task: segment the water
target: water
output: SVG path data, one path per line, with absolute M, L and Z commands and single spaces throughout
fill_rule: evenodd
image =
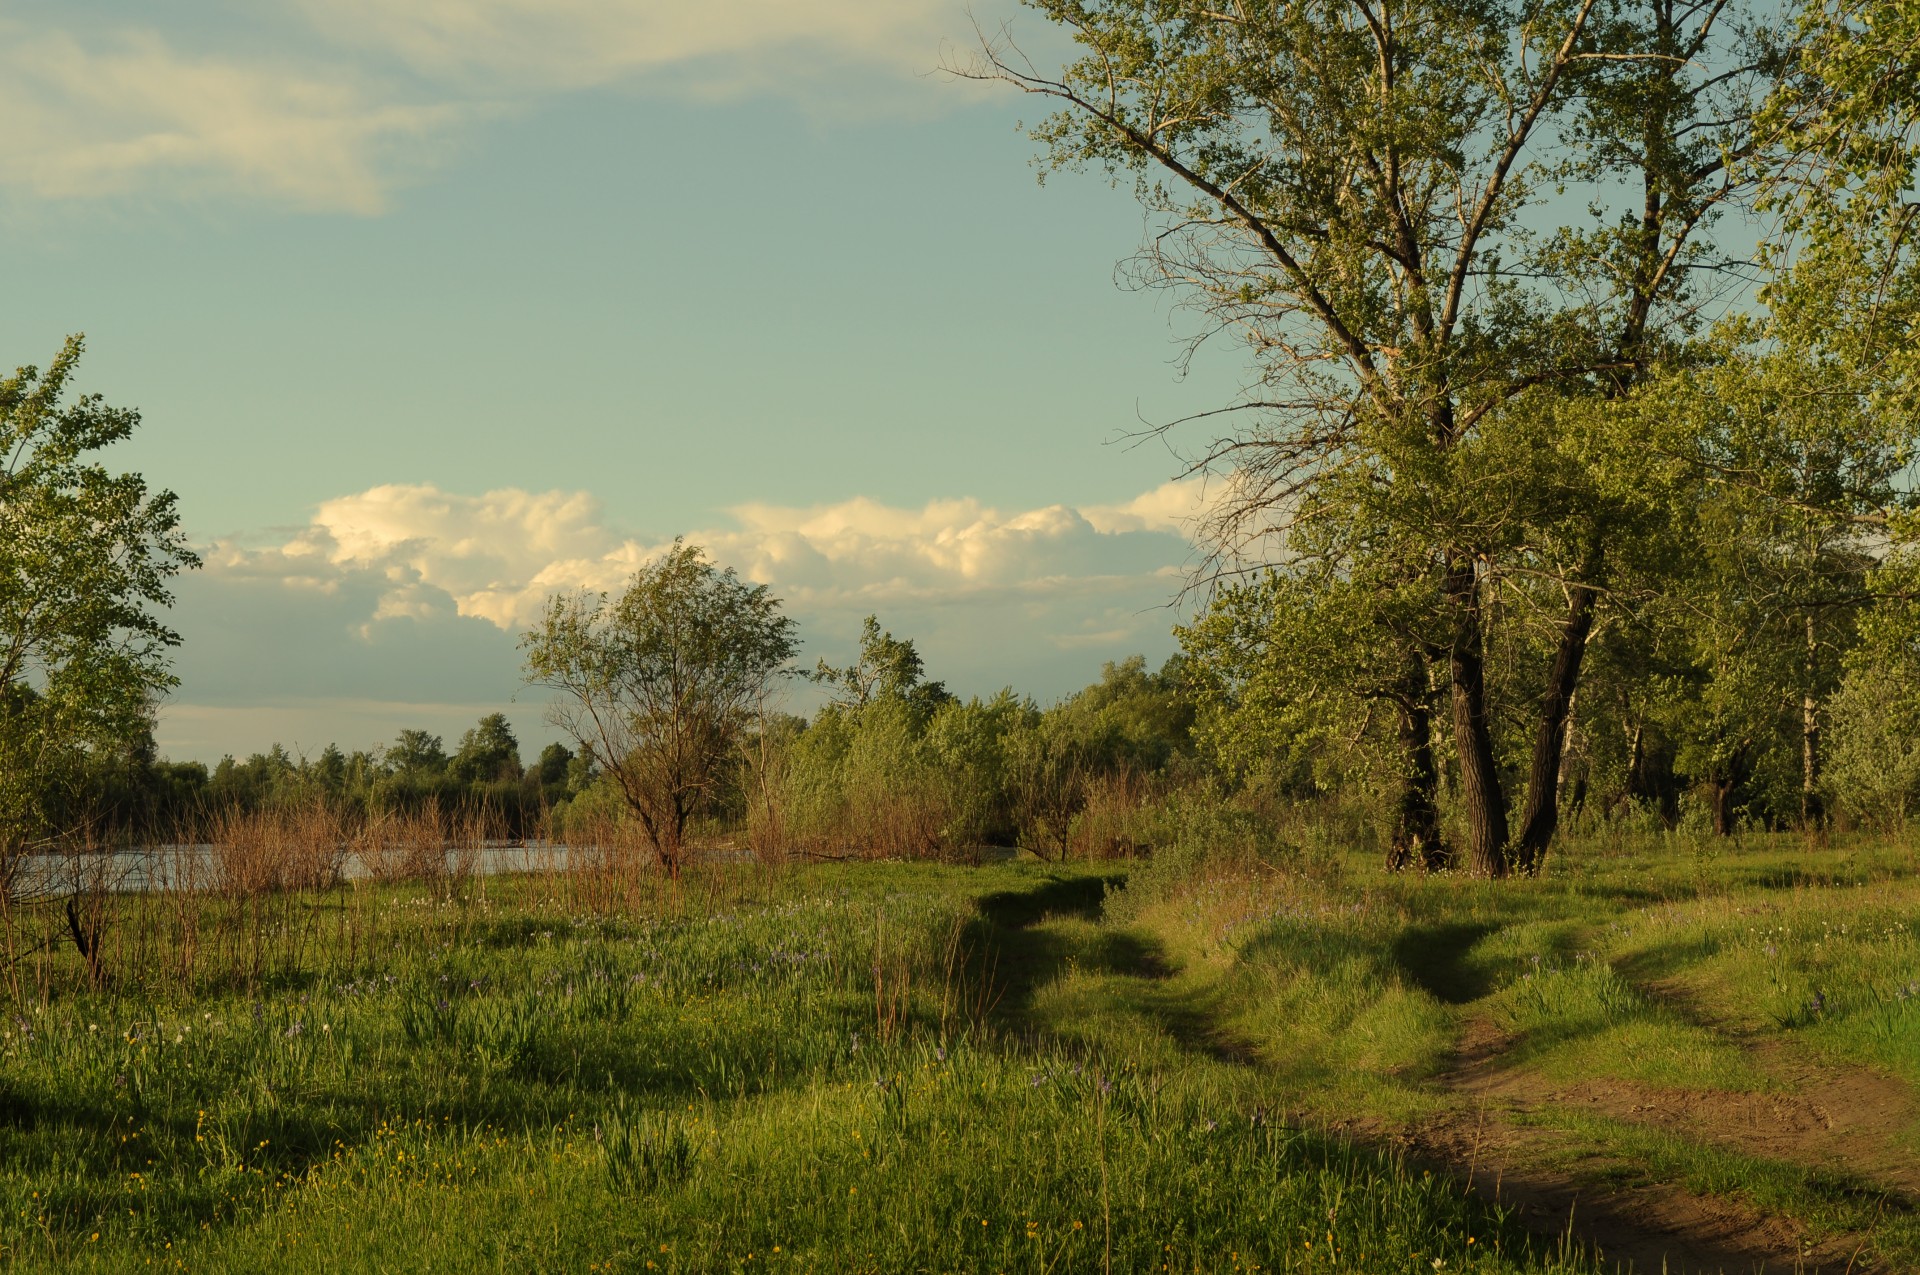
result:
M 102 888 L 114 892 L 218 888 L 222 869 L 211 844 L 153 846 L 66 855 L 27 855 L 14 866 L 13 890 L 16 897 L 33 898 Z M 441 872 L 460 875 L 494 875 L 504 873 L 566 871 L 574 853 L 589 862 L 600 860 L 605 852 L 598 846 L 573 847 L 546 841 L 487 841 L 475 846 L 448 846 L 439 852 Z M 346 880 L 368 879 L 378 875 L 368 860 L 381 859 L 418 868 L 423 855 L 430 871 L 433 851 L 395 844 L 368 852 L 338 847 L 338 878 Z M 699 857 L 710 860 L 752 858 L 745 850 L 703 851 Z

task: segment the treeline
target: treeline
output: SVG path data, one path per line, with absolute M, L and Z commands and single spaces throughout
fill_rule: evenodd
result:
M 391 745 L 347 753 L 331 743 L 315 755 L 294 755 L 279 744 L 241 760 L 228 755 L 212 768 L 198 762 L 173 762 L 157 756 L 149 732 L 127 749 L 104 751 L 69 781 L 67 826 L 89 827 L 103 839 L 200 839 L 215 821 L 235 815 L 295 810 L 320 805 L 348 819 L 435 809 L 483 814 L 501 836 L 522 837 L 543 832 L 550 811 L 593 783 L 593 768 L 562 744 L 547 744 L 529 765 L 504 714 L 484 715 L 449 753 L 441 736 L 419 729 L 403 730 Z
M 732 814 L 757 843 L 823 854 L 944 854 L 981 846 L 1020 847 L 1045 858 L 1100 857 L 1137 850 L 1135 813 L 1151 800 L 1202 775 L 1193 751 L 1193 712 L 1178 657 L 1154 673 L 1140 656 L 1104 666 L 1100 681 L 1048 708 L 1006 690 L 988 698 L 958 699 L 924 678 L 913 644 L 881 631 L 869 617 L 858 662 L 844 670 L 823 665 L 813 675 L 837 694 L 810 722 L 785 717 L 750 735 L 737 782 L 729 786 Z

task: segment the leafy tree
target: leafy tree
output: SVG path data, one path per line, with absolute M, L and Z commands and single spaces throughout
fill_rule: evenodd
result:
M 1444 669 L 1471 863 L 1489 876 L 1536 863 L 1555 825 L 1564 736 L 1597 606 L 1610 591 L 1610 563 L 1638 531 L 1591 478 L 1558 399 L 1626 399 L 1661 363 L 1685 358 L 1704 278 L 1730 263 L 1707 232 L 1720 211 L 1750 203 L 1772 151 L 1753 125 L 1757 107 L 1788 68 L 1768 26 L 1718 5 L 1686 7 L 1659 0 L 1587 1 L 1519 10 L 1457 0 L 1314 4 L 1029 0 L 1076 39 L 1084 55 L 1057 73 L 1043 73 L 1001 41 L 961 73 L 1007 81 L 1064 108 L 1035 131 L 1051 168 L 1097 167 L 1134 179 L 1137 196 L 1159 222 L 1132 276 L 1143 286 L 1172 288 L 1203 316 L 1199 331 L 1244 337 L 1255 372 L 1254 391 L 1224 408 L 1242 420 L 1192 462 L 1227 478 L 1210 532 L 1223 562 L 1276 560 L 1293 531 L 1344 522 L 1367 529 L 1344 544 L 1336 575 L 1361 569 L 1383 531 L 1402 584 L 1433 594 L 1390 662 L 1423 683 L 1425 663 Z M 1510 791 L 1487 660 L 1505 593 L 1528 579 L 1565 586 L 1527 713 L 1535 719 L 1518 840 L 1510 847 Z M 1546 202 L 1571 183 L 1594 195 L 1596 222 L 1542 233 Z
M 714 793 L 743 733 L 796 651 L 793 624 L 764 586 L 744 584 L 733 571 L 715 568 L 701 549 L 678 540 L 662 558 L 639 569 L 618 599 L 589 593 L 550 597 L 542 622 L 523 637 L 527 682 L 555 691 L 551 716 L 614 781 L 669 874 L 677 876 L 682 864 L 688 821 Z
M 557 742 L 546 744 L 539 755 L 530 773 L 543 788 L 566 785 L 568 778 L 570 765 L 574 759 L 574 753 L 564 745 Z
M 312 764 L 314 776 L 321 790 L 330 797 L 337 800 L 345 795 L 348 787 L 350 774 L 348 757 L 334 744 L 330 742 Z
M 445 772 L 448 761 L 441 737 L 420 729 L 407 729 L 402 731 L 385 753 L 386 764 L 396 776 L 408 779 L 432 779 Z
M 492 713 L 481 718 L 477 726 L 465 732 L 448 769 L 455 781 L 468 785 L 481 785 L 503 781 L 518 781 L 523 773 L 518 742 L 504 714 Z
M 1832 744 L 1825 784 L 1845 813 L 1889 832 L 1902 831 L 1920 796 L 1920 565 L 1911 542 L 1912 519 L 1900 522 L 1902 537 L 1875 578 L 1874 586 L 1883 596 L 1882 604 L 1862 616 L 1861 641 L 1846 654 L 1844 679 L 1831 702 Z
M 1159 770 L 1176 755 L 1191 752 L 1196 708 L 1188 692 L 1188 674 L 1185 657 L 1176 653 L 1156 672 L 1149 672 L 1144 656 L 1134 655 L 1120 661 L 1103 663 L 1100 680 L 1077 693 L 1051 712 L 1083 719 L 1104 717 L 1113 725 L 1118 753 L 1111 761 L 1144 770 Z
M 1372 773 L 1383 771 L 1390 794 L 1387 864 L 1395 870 L 1413 864 L 1439 870 L 1452 862 L 1441 832 L 1435 792 L 1438 772 L 1431 737 L 1434 695 L 1428 662 L 1410 656 L 1405 633 L 1423 609 L 1425 590 L 1392 588 L 1392 580 L 1340 575 L 1325 570 L 1276 572 L 1222 591 L 1204 616 L 1178 631 L 1187 660 L 1186 671 L 1201 707 L 1194 731 L 1202 753 L 1229 777 L 1278 770 L 1300 791 L 1317 785 L 1367 787 Z M 1375 711 L 1395 727 L 1382 748 Z M 1359 749 L 1371 734 L 1373 747 Z
M 154 613 L 171 602 L 169 580 L 200 563 L 180 531 L 173 493 L 150 491 L 140 475 L 109 472 L 92 454 L 129 436 L 140 420 L 137 411 L 109 406 L 98 395 L 65 396 L 83 347 L 78 336 L 70 338 L 44 373 L 28 365 L 0 382 L 0 866 L 48 830 L 49 790 L 76 773 L 89 753 L 141 735 L 150 721 L 154 701 L 176 683 L 167 666 L 179 636 Z
M 899 698 L 923 713 L 930 713 L 953 698 L 942 683 L 924 681 L 924 664 L 912 640 L 895 639 L 890 631 L 881 631 L 876 616 L 868 615 L 863 622 L 858 656 L 853 664 L 843 667 L 830 666 L 823 658 L 807 676 L 811 681 L 828 688 L 834 703 L 857 709 L 879 698 Z

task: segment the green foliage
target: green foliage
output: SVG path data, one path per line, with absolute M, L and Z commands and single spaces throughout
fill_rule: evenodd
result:
M 1876 584 L 1889 596 L 1861 619 L 1861 642 L 1847 653 L 1844 679 L 1830 705 L 1832 747 L 1826 775 L 1827 787 L 1841 808 L 1868 824 L 1890 832 L 1902 831 L 1920 793 L 1920 590 L 1920 567 L 1911 548 L 1901 547 L 1876 574 Z
M 1177 631 L 1186 660 L 1184 667 L 1198 705 L 1194 735 L 1201 753 L 1226 776 L 1242 781 L 1257 775 L 1275 778 L 1281 790 L 1305 797 L 1382 762 L 1353 751 L 1364 737 L 1369 702 L 1394 693 L 1403 671 L 1385 612 L 1393 597 L 1368 583 L 1297 573 L 1275 572 L 1219 592 L 1204 615 Z
M 1141 656 L 1103 666 L 1101 681 L 1045 710 L 1008 690 L 988 699 L 957 700 L 925 677 L 912 642 L 896 639 L 869 616 L 864 628 L 862 661 L 852 670 L 823 665 L 819 679 L 844 687 L 866 688 L 865 694 L 842 693 L 805 726 L 780 737 L 775 800 L 783 821 L 780 831 L 798 846 L 844 853 L 941 855 L 1014 845 L 1048 858 L 1109 853 L 1127 843 L 1118 825 L 1094 830 L 1079 822 L 1091 799 L 1135 805 L 1141 789 L 1175 779 L 1189 756 L 1192 709 L 1175 664 L 1151 674 Z
M 449 763 L 449 771 L 456 780 L 469 784 L 499 781 L 517 782 L 523 774 L 518 742 L 504 714 L 494 713 L 482 717 L 478 725 L 464 734 L 457 751 Z
M 558 692 L 551 709 L 555 720 L 611 778 L 662 860 L 677 872 L 689 819 L 718 796 L 727 764 L 795 652 L 794 626 L 765 586 L 743 584 L 733 570 L 714 567 L 700 548 L 677 541 L 664 557 L 639 569 L 621 596 L 557 595 L 549 600 L 544 620 L 522 638 L 528 682 Z
M 26 366 L 0 381 L 0 866 L 32 841 L 60 831 L 59 799 L 83 781 L 90 757 L 146 736 L 154 703 L 172 684 L 168 651 L 179 639 L 154 613 L 170 602 L 169 580 L 200 563 L 180 532 L 173 493 L 151 492 L 139 474 L 113 474 L 92 453 L 129 437 L 140 420 L 136 411 L 108 406 L 98 395 L 66 396 L 83 346 L 78 336 L 69 339 L 45 372 Z
M 890 631 L 881 631 L 876 615 L 868 615 L 863 622 L 858 655 L 854 663 L 844 667 L 831 666 L 822 658 L 808 677 L 817 684 L 828 688 L 836 704 L 858 710 L 877 699 L 899 699 L 907 701 L 914 711 L 925 716 L 952 700 L 943 683 L 924 680 L 924 664 L 912 641 L 895 639 Z

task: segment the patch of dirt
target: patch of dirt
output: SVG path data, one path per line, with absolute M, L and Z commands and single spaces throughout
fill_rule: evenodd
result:
M 1757 1093 L 1655 1088 L 1605 1077 L 1558 1086 L 1533 1073 L 1502 1066 L 1499 1050 L 1480 1045 L 1474 1058 L 1465 1053 L 1447 1081 L 1457 1092 L 1520 1109 L 1571 1107 L 1676 1132 L 1698 1142 L 1723 1146 L 1757 1156 L 1831 1170 L 1870 1180 L 1920 1200 L 1920 1157 L 1913 1142 L 1915 1103 L 1907 1087 L 1894 1079 L 1859 1068 L 1815 1064 L 1793 1056 L 1776 1041 L 1748 1049 L 1756 1065 L 1780 1087 Z M 1477 1025 L 1482 1036 L 1492 1030 L 1485 1024 Z
M 1908 1136 L 1916 1111 L 1906 1086 L 1868 1071 L 1812 1064 L 1771 1040 L 1748 1047 L 1757 1065 L 1782 1084 L 1779 1091 L 1756 1094 L 1662 1090 L 1604 1078 L 1561 1086 L 1506 1061 L 1513 1042 L 1485 1019 L 1469 1020 L 1455 1064 L 1441 1079 L 1467 1106 L 1404 1137 L 1411 1152 L 1454 1168 L 1477 1193 L 1516 1206 L 1528 1228 L 1547 1236 L 1573 1235 L 1625 1270 L 1651 1275 L 1744 1275 L 1748 1272 L 1874 1272 L 1858 1236 L 1814 1240 L 1802 1227 L 1727 1198 L 1702 1196 L 1673 1185 L 1611 1188 L 1574 1168 L 1551 1167 L 1565 1160 L 1568 1135 L 1524 1122 L 1528 1113 L 1573 1107 L 1676 1132 L 1695 1141 L 1846 1173 L 1919 1203 L 1920 1171 Z
M 1690 1119 L 1685 1108 L 1693 1103 L 1709 1121 L 1701 1135 L 1778 1159 L 1846 1171 L 1892 1188 L 1920 1206 L 1920 1096 L 1898 1079 L 1869 1069 L 1810 1058 L 1787 1038 L 1743 1031 L 1705 1012 L 1687 988 L 1666 979 L 1636 983 L 1637 990 L 1743 1049 L 1751 1063 L 1778 1086 L 1778 1091 L 1755 1095 L 1651 1091 L 1643 1104 L 1655 1119 Z

